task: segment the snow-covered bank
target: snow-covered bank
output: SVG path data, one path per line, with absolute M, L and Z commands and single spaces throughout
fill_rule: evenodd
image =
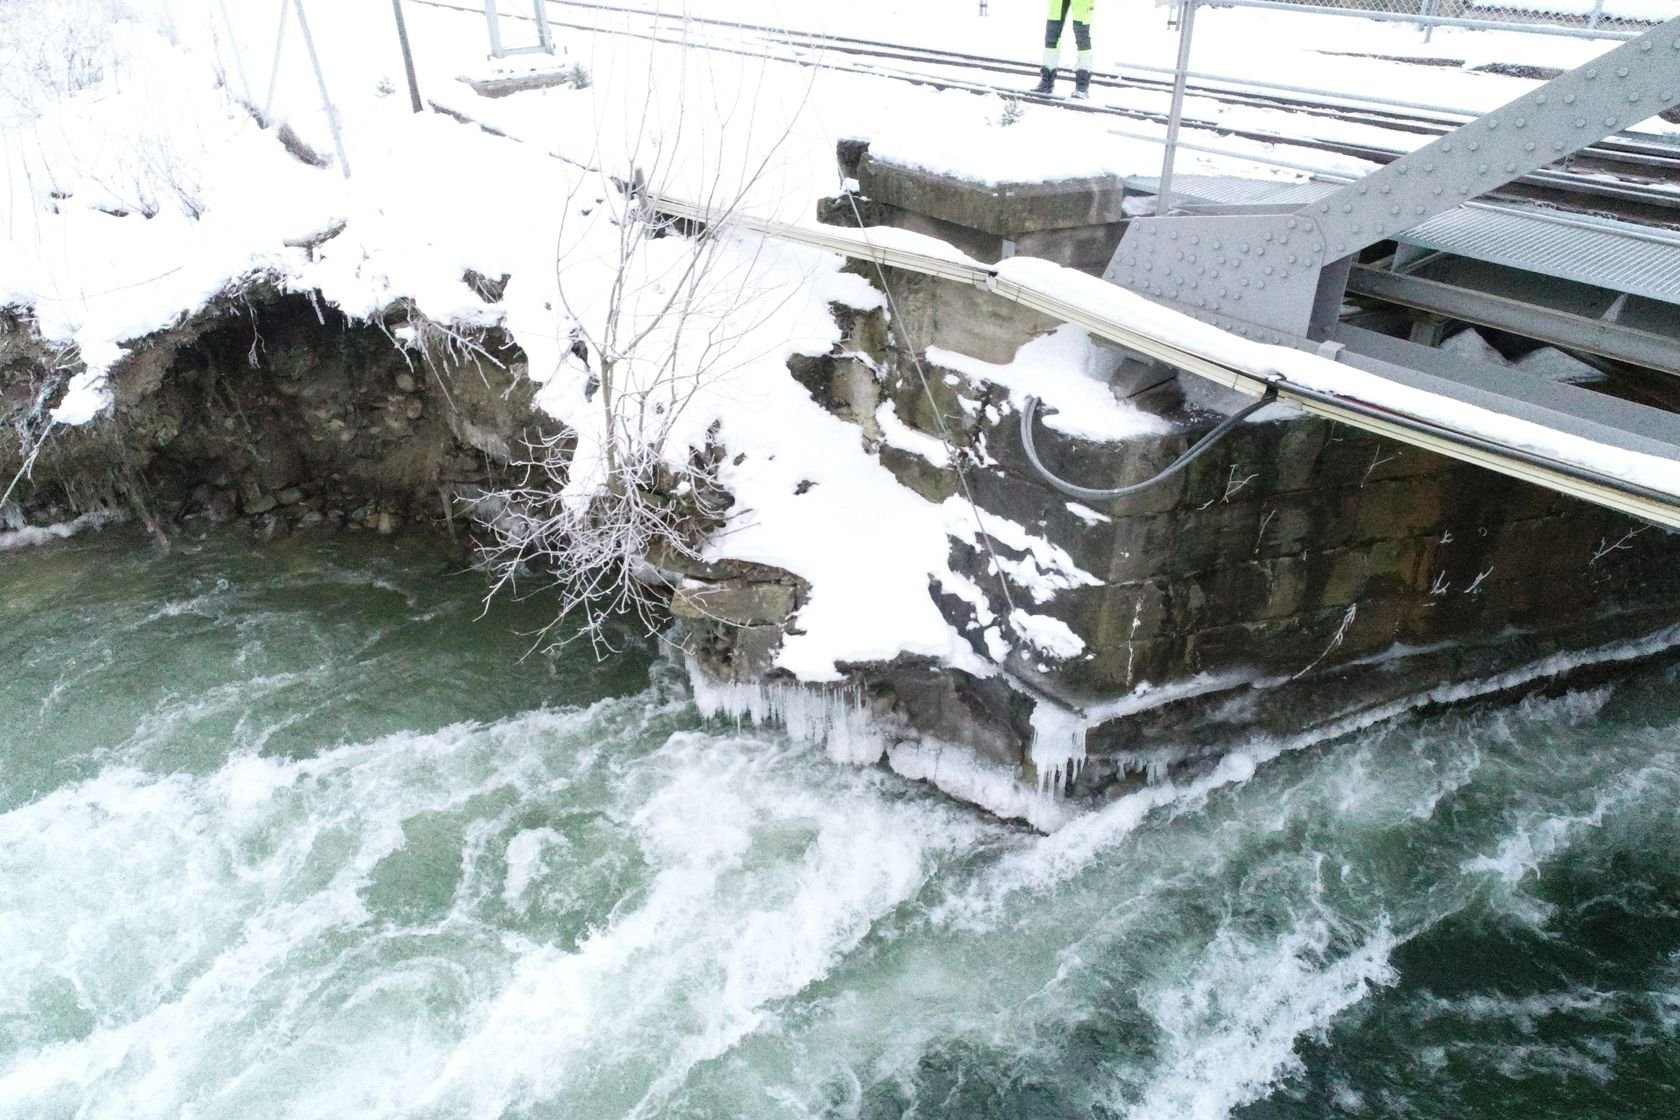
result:
M 483 66 L 482 15 L 468 6 L 410 5 L 423 94 L 446 113 L 409 113 L 385 7 L 370 0 L 310 10 L 331 112 L 295 39 L 282 51 L 272 103 L 265 72 L 275 33 L 252 12 L 205 0 L 88 3 L 86 12 L 20 4 L 8 23 L 92 60 L 74 71 L 30 70 L 7 95 L 7 178 L 17 188 L 5 217 L 0 303 L 22 307 L 44 341 L 73 344 L 84 368 L 50 414 L 58 432 L 95 423 L 132 376 L 156 390 L 178 372 L 146 347 L 255 275 L 287 301 L 310 300 L 323 334 L 386 329 L 414 368 L 363 379 L 352 401 L 323 407 L 319 379 L 290 382 L 307 442 L 345 441 L 339 458 L 383 464 L 422 420 L 435 442 L 400 445 L 514 461 L 529 431 L 466 423 L 432 357 L 475 353 L 483 331 L 507 342 L 503 373 L 565 457 L 547 476 L 561 517 L 665 475 L 678 501 L 713 483 L 730 499 L 690 561 L 768 566 L 800 588 L 796 617 L 761 620 L 777 633 L 771 668 L 800 681 L 853 686 L 857 665 L 953 666 L 985 681 L 1003 664 L 1099 691 L 1196 672 L 1203 662 L 1251 655 L 1226 631 L 1197 646 L 1181 638 L 1240 624 L 1202 605 L 1241 602 L 1295 627 L 1262 653 L 1311 669 L 1333 648 L 1363 655 L 1392 644 L 1412 617 L 1355 603 L 1362 580 L 1415 580 L 1423 560 L 1344 563 L 1332 606 L 1300 589 L 1332 584 L 1325 573 L 1285 580 L 1259 500 L 1309 501 L 1231 469 L 1192 509 L 1233 523 L 1175 543 L 1015 484 L 1005 419 L 1031 393 L 1059 411 L 1048 426 L 1112 465 L 1125 441 L 1166 452 L 1169 425 L 1112 399 L 1091 338 L 1073 327 L 1021 344 L 1013 362 L 982 363 L 934 345 L 935 382 L 915 357 L 933 344 L 836 254 L 766 240 L 717 220 L 704 234 L 651 212 L 640 189 L 766 220 L 803 221 L 832 189 L 835 138 L 865 136 L 938 169 L 995 178 L 1015 164 L 1042 176 L 1153 171 L 1158 150 L 1040 108 L 1007 125 L 1001 100 L 881 80 L 812 58 L 782 59 L 750 30 L 652 42 L 644 18 L 614 14 L 600 29 L 562 35 L 571 81 L 492 102 L 456 79 Z M 888 744 L 853 726 L 852 712 L 779 692 L 715 697 L 713 707 L 819 725 L 837 756 L 878 759 Z M 277 472 L 272 479 L 204 480 L 258 518 L 279 506 L 354 524 L 356 510 Z M 1025 756 L 1048 788 L 1083 776 L 1084 726 L 1043 709 L 1033 738 Z M 1251 367 L 1287 359 L 1207 334 L 1120 292 L 1099 299 L 1171 336 L 1220 346 Z M 848 363 L 869 422 L 831 411 L 789 363 Z M 1248 564 L 1240 594 L 1182 583 L 1212 570 L 1175 560 L 1201 548 Z M 219 360 L 245 355 L 259 383 L 285 364 L 256 314 L 246 343 L 220 346 Z M 996 797 L 992 774 L 900 752 L 899 763 Z M 872 314 L 903 362 L 848 336 L 839 319 Z M 959 461 L 982 472 L 1010 509 L 988 508 L 951 469 Z M 1154 576 L 1181 581 L 1121 603 L 1111 587 Z M 1017 260 L 997 270 L 1001 280 L 1026 278 L 1037 265 Z M 1512 88 L 1513 78 L 1464 79 L 1480 91 Z M 1309 35 L 1289 57 L 1313 57 L 1327 42 Z M 1414 525 L 1396 545 L 1422 552 L 1428 543 Z M 1158 96 L 1129 86 L 1115 93 L 1119 105 Z M 1197 107 L 1234 124 L 1250 111 Z M 257 384 L 240 401 L 288 395 Z M 1346 125 L 1336 135 L 1369 138 L 1370 125 Z M 1479 589 L 1485 574 L 1440 575 Z M 450 501 L 442 485 L 411 503 Z M 161 448 L 181 432 L 142 432 Z M 1052 534 L 1081 537 L 1078 558 Z M 936 423 L 945 397 L 960 411 Z M 1134 557 L 1163 565 L 1128 573 Z
M 599 33 L 562 44 L 587 68 L 592 82 L 485 103 L 453 79 L 481 54 L 482 15 L 418 7 L 409 17 L 426 93 L 508 133 L 504 138 L 435 114 L 412 115 L 400 95 L 395 53 L 361 49 L 389 38 L 388 9 L 363 2 L 309 11 L 352 172 L 301 163 L 252 112 L 265 107 L 318 154 L 335 150 L 320 96 L 293 27 L 270 100 L 264 74 L 274 31 L 254 13 L 196 0 L 127 5 L 87 2 L 85 11 L 24 4 L 6 14 L 11 36 L 87 57 L 78 75 L 37 72 L 6 92 L 6 172 L 15 192 L 5 222 L 0 304 L 26 308 L 43 339 L 73 344 L 84 368 L 51 412 L 57 425 L 85 424 L 111 405 L 109 382 L 147 337 L 172 326 L 254 274 L 282 291 L 306 292 L 356 319 L 377 320 L 396 303 L 451 329 L 504 328 L 523 353 L 540 409 L 579 433 L 570 486 L 586 493 L 602 460 L 604 419 L 591 390 L 600 356 L 574 357 L 576 337 L 606 338 L 616 315 L 647 335 L 618 365 L 629 391 L 679 383 L 681 401 L 659 422 L 668 455 L 679 464 L 715 425 L 733 456 L 723 473 L 738 510 L 715 547 L 732 557 L 786 567 L 814 588 L 779 663 L 806 680 L 834 679 L 837 661 L 887 660 L 902 653 L 959 660 L 967 655 L 925 591 L 946 570 L 944 526 L 867 455 L 853 430 L 815 407 L 785 375 L 789 354 L 826 352 L 838 338 L 827 304 L 878 300 L 828 256 L 737 237 L 709 257 L 708 300 L 661 320 L 664 285 L 696 261 L 696 246 L 678 237 L 621 246 L 613 178 L 636 166 L 668 192 L 727 200 L 759 214 L 796 215 L 826 189 L 834 132 L 885 118 L 902 95 L 850 77 Z M 982 121 L 987 104 L 914 92 L 916 102 L 968 126 Z M 469 272 L 511 279 L 492 303 L 465 281 Z M 633 298 L 613 303 L 617 283 Z

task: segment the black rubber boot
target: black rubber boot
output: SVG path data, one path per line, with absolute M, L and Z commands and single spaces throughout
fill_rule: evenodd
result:
M 1030 92 L 1034 94 L 1047 96 L 1053 94 L 1056 75 L 1055 69 L 1047 67 L 1041 67 L 1039 84 Z
M 1076 70 L 1075 76 L 1076 82 L 1074 91 L 1072 96 L 1077 99 L 1088 99 L 1091 76 L 1091 70 Z

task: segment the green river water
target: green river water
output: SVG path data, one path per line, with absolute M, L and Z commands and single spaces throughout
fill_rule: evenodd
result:
M 1108 1117 L 1267 1120 L 1335 1118 L 1680 1118 L 1680 673 L 1652 665 L 1562 697 L 1461 707 L 1283 751 L 1248 778 L 1136 793 L 1047 837 L 997 821 L 879 768 L 846 767 L 774 733 L 702 723 L 680 672 L 643 643 L 602 664 L 586 651 L 522 659 L 541 604 L 505 605 L 480 618 L 478 576 L 448 572 L 432 547 L 371 539 L 293 540 L 258 549 L 232 533 L 157 553 L 128 528 L 0 556 L 0 1118 L 123 1118 Z

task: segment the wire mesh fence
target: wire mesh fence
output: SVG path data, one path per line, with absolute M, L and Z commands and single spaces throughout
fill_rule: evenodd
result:
M 1494 27 L 1547 34 L 1614 39 L 1631 38 L 1680 14 L 1680 0 L 1211 0 L 1215 5 L 1314 11 L 1414 23 L 1421 27 L 1444 26 Z

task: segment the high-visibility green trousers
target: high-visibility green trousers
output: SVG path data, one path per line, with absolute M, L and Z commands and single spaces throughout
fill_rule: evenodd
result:
M 1070 13 L 1075 23 L 1090 24 L 1093 10 L 1094 0 L 1049 0 L 1049 19 L 1060 24 Z
M 1077 70 L 1089 72 L 1092 66 L 1093 53 L 1091 43 L 1090 24 L 1095 0 L 1049 0 L 1049 13 L 1047 23 L 1043 67 L 1053 70 L 1058 66 L 1062 33 L 1069 16 L 1072 15 L 1077 51 Z

